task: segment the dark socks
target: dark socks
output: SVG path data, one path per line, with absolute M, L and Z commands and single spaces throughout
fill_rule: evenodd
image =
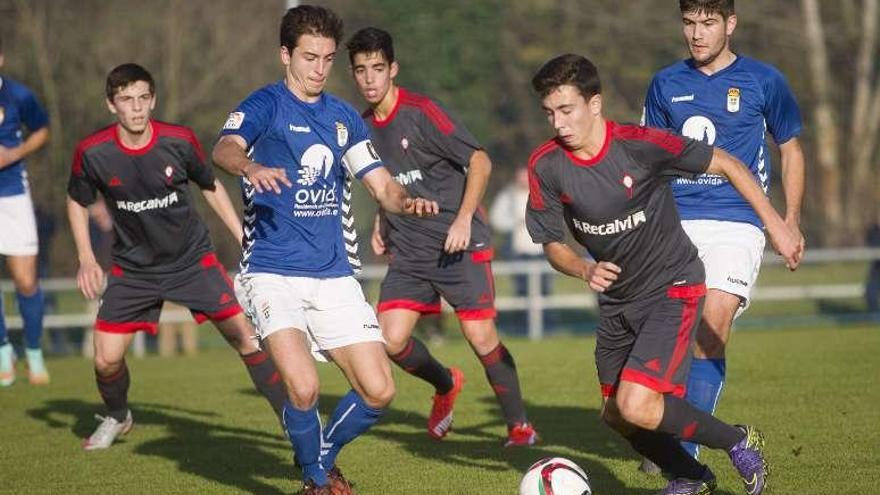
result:
M 703 474 L 705 467 L 693 458 L 671 434 L 655 431 L 651 431 L 640 428 L 627 439 L 636 452 L 652 461 L 666 473 L 670 474 L 677 478 L 700 479 Z
M 503 344 L 499 343 L 497 347 L 484 356 L 478 356 L 484 367 L 487 378 L 501 407 L 504 418 L 508 426 L 512 426 L 518 423 L 523 423 L 527 421 L 522 399 L 515 362 L 512 356 Z
M 120 422 L 125 421 L 128 410 L 127 394 L 130 383 L 130 376 L 128 371 L 127 364 L 123 362 L 122 368 L 114 374 L 109 376 L 102 376 L 96 371 L 96 381 L 99 392 L 106 406 L 109 416 Z
M 402 352 L 390 356 L 391 360 L 408 373 L 430 383 L 436 390 L 437 394 L 444 395 L 452 389 L 453 383 L 449 370 L 436 360 L 421 341 L 415 338 L 411 338 Z
M 287 398 L 283 382 L 273 362 L 265 351 L 257 351 L 250 354 L 241 356 L 253 383 L 258 391 L 266 398 L 279 418 L 282 416 L 283 407 Z
M 715 449 L 722 449 L 727 451 L 743 438 L 744 434 L 742 430 L 721 421 L 711 415 L 696 408 L 683 399 L 674 396 L 667 393 L 664 397 L 664 413 L 657 430 L 671 434 L 680 440 L 694 442 Z

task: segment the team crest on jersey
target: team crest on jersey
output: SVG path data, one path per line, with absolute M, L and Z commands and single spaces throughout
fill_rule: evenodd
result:
M 401 140 L 401 147 L 403 148 L 404 152 L 407 152 L 408 151 L 409 143 L 408 139 L 405 137 L 404 136 Z
M 738 112 L 740 108 L 741 93 L 740 89 L 732 87 L 728 89 L 727 96 L 727 111 L 733 113 Z
M 634 182 L 634 178 L 630 175 L 625 172 L 621 180 L 622 185 L 626 188 L 628 199 L 632 199 L 633 194 Z
M 5 119 L 5 110 L 3 106 L 0 106 L 0 125 L 2 125 Z
M 169 165 L 167 165 L 164 172 L 165 172 L 166 178 L 166 183 L 170 185 L 172 181 L 173 177 L 173 168 Z
M 339 147 L 344 147 L 348 142 L 349 137 L 347 128 L 342 122 L 336 121 L 337 139 L 337 143 Z

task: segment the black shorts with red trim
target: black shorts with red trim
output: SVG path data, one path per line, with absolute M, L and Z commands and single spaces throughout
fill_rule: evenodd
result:
M 620 381 L 635 382 L 661 393 L 670 393 L 680 397 L 684 397 L 692 355 L 692 346 L 699 323 L 706 291 L 704 284 L 681 286 L 673 286 L 648 299 L 628 304 L 613 316 L 601 316 L 598 329 L 595 357 L 603 397 L 609 397 L 615 394 Z
M 494 252 L 490 249 L 485 250 L 461 252 L 450 255 L 443 253 L 436 261 L 420 262 L 405 261 L 399 258 L 393 258 L 381 286 L 378 308 L 379 313 L 394 309 L 406 309 L 425 314 L 435 314 L 441 311 L 441 296 L 452 306 L 460 320 L 480 320 L 491 319 L 496 316 L 494 282 L 491 264 Z
M 106 290 L 103 295 L 95 326 L 96 330 L 113 333 L 133 333 L 139 331 L 146 331 L 153 334 L 157 332 L 160 313 L 164 301 L 169 301 L 189 308 L 198 324 L 208 320 L 218 322 L 239 314 L 242 310 L 235 297 L 232 282 L 214 253 L 207 253 L 198 264 L 176 273 L 161 276 L 127 273 L 115 264 L 111 269 Z

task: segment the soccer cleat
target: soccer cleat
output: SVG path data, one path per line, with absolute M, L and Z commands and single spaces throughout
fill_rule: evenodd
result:
M 313 481 L 310 480 L 305 483 L 303 487 L 298 493 L 298 495 L 333 495 L 329 486 L 319 486 L 315 485 Z
M 26 349 L 28 376 L 29 383 L 33 385 L 47 385 L 50 381 L 50 377 L 45 365 L 42 350 L 38 348 L 39 349 Z
M 0 387 L 9 387 L 15 382 L 15 355 L 13 347 L 10 342 L 0 347 Z
M 747 495 L 759 495 L 765 490 L 769 473 L 769 467 L 763 453 L 764 443 L 764 438 L 761 432 L 751 426 L 735 425 L 745 432 L 745 437 L 733 446 L 728 453 L 734 466 L 741 476 Z
M 714 493 L 717 485 L 715 476 L 707 466 L 702 476 L 699 480 L 683 478 L 677 478 L 669 481 L 666 487 L 656 495 L 710 495 Z
M 430 415 L 427 422 L 428 434 L 433 438 L 438 440 L 444 438 L 451 429 L 453 420 L 453 410 L 455 401 L 462 389 L 464 382 L 464 376 L 461 370 L 454 368 L 449 368 L 450 373 L 453 381 L 453 387 L 445 394 L 435 394 L 433 398 L 433 403 Z
M 646 474 L 653 475 L 662 474 L 662 469 L 649 459 L 647 458 L 643 458 L 638 470 Z
M 505 443 L 504 447 L 521 446 L 530 446 L 535 444 L 539 439 L 539 435 L 530 423 L 518 423 L 509 429 L 508 439 Z
M 352 485 L 348 480 L 347 481 L 338 467 L 335 466 L 326 473 L 329 481 L 330 494 L 335 495 L 348 495 L 353 494 Z
M 105 449 L 111 446 L 118 436 L 127 434 L 133 428 L 133 418 L 130 410 L 128 410 L 124 421 L 120 422 L 113 418 L 108 416 L 104 417 L 96 414 L 95 417 L 101 423 L 90 437 L 84 440 L 83 447 L 86 450 L 92 450 Z

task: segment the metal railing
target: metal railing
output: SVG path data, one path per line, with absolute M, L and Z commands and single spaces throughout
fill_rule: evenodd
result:
M 580 309 L 591 310 L 597 307 L 596 294 L 586 289 L 579 293 L 543 295 L 541 291 L 541 275 L 556 272 L 546 261 L 493 261 L 493 271 L 496 276 L 526 275 L 528 294 L 524 296 L 501 296 L 496 298 L 496 307 L 499 312 L 526 310 L 528 325 L 528 337 L 533 340 L 541 339 L 544 334 L 543 312 L 547 310 L 568 309 Z M 804 299 L 845 299 L 862 297 L 864 289 L 864 283 L 854 283 L 791 285 L 756 287 L 754 297 L 755 301 L 786 301 Z M 880 248 L 850 248 L 846 249 L 816 249 L 807 251 L 803 264 L 812 264 L 836 262 L 866 262 L 880 259 Z M 91 327 L 94 321 L 94 313 L 85 311 L 78 313 L 45 315 L 44 328 Z M 45 292 L 77 290 L 74 278 L 55 278 L 41 280 L 41 286 Z M 380 282 L 386 271 L 386 265 L 367 265 L 357 277 L 363 281 Z M 163 311 L 161 321 L 170 323 L 191 321 L 191 314 L 184 310 Z M 767 252 L 764 258 L 763 265 L 782 264 L 782 259 L 774 253 Z M 7 328 L 12 329 L 22 329 L 21 317 L 7 317 Z M 14 290 L 11 281 L 0 281 L 0 291 Z M 451 311 L 450 307 L 444 304 L 444 311 Z

